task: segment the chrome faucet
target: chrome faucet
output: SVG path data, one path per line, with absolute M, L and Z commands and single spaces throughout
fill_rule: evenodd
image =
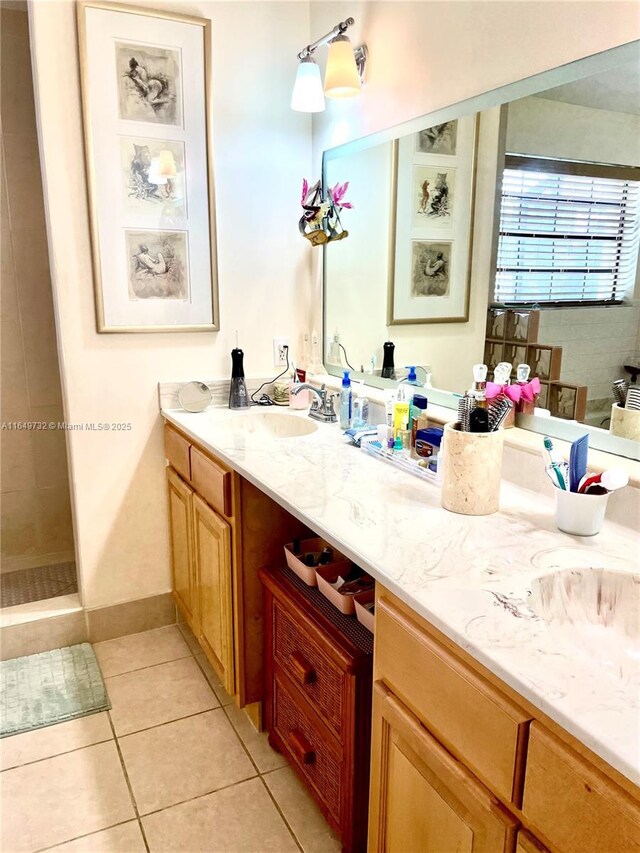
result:
M 290 392 L 295 395 L 304 389 L 311 391 L 315 396 L 309 411 L 309 417 L 316 420 L 327 423 L 333 423 L 337 421 L 337 417 L 333 405 L 334 395 L 328 395 L 324 383 L 319 389 L 308 383 L 300 383 L 293 386 Z

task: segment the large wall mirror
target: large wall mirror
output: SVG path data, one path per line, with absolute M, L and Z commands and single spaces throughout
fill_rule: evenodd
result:
M 640 380 L 640 44 L 636 41 L 325 152 L 322 177 L 326 188 L 349 180 L 349 199 L 354 205 L 342 218 L 349 237 L 324 248 L 324 358 L 327 371 L 337 376 L 349 366 L 357 379 L 380 388 L 395 384 L 412 364 L 422 369 L 418 377 L 432 386 L 430 397 L 438 404 L 456 408 L 456 396 L 470 387 L 472 364 L 484 361 L 491 371 L 501 362 L 527 365 L 542 383 L 535 414 L 519 416 L 517 425 L 569 439 L 589 429 L 592 446 L 640 459 L 638 442 L 610 432 L 614 382 Z M 385 364 L 385 342 L 393 342 L 394 376 Z

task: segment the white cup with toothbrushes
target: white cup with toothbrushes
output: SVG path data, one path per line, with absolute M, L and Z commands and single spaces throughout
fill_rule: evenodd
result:
M 550 439 L 545 437 L 544 442 L 547 474 L 553 483 L 556 497 L 556 525 L 562 531 L 573 535 L 592 536 L 600 532 L 604 522 L 609 495 L 613 491 L 628 484 L 628 475 L 620 469 L 612 469 L 596 474 L 586 472 L 586 443 L 584 439 L 579 465 L 574 464 L 574 448 L 569 466 L 554 449 Z

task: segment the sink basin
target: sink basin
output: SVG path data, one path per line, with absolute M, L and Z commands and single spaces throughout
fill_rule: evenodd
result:
M 596 626 L 609 629 L 630 639 L 634 645 L 640 643 L 640 575 L 631 573 L 606 569 L 582 568 L 558 571 L 535 579 L 532 584 L 529 602 L 531 609 L 548 624 L 571 625 L 580 628 Z
M 274 438 L 289 438 L 305 436 L 314 433 L 317 429 L 317 424 L 307 417 L 296 416 L 280 412 L 251 411 L 247 412 L 240 412 L 233 416 L 232 428 L 244 434 Z

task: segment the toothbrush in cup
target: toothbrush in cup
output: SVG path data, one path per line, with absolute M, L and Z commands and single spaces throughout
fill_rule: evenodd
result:
M 544 436 L 544 448 L 543 455 L 547 462 L 545 471 L 555 487 L 565 491 L 567 490 L 567 467 L 564 461 L 554 449 L 552 441 L 548 436 Z

